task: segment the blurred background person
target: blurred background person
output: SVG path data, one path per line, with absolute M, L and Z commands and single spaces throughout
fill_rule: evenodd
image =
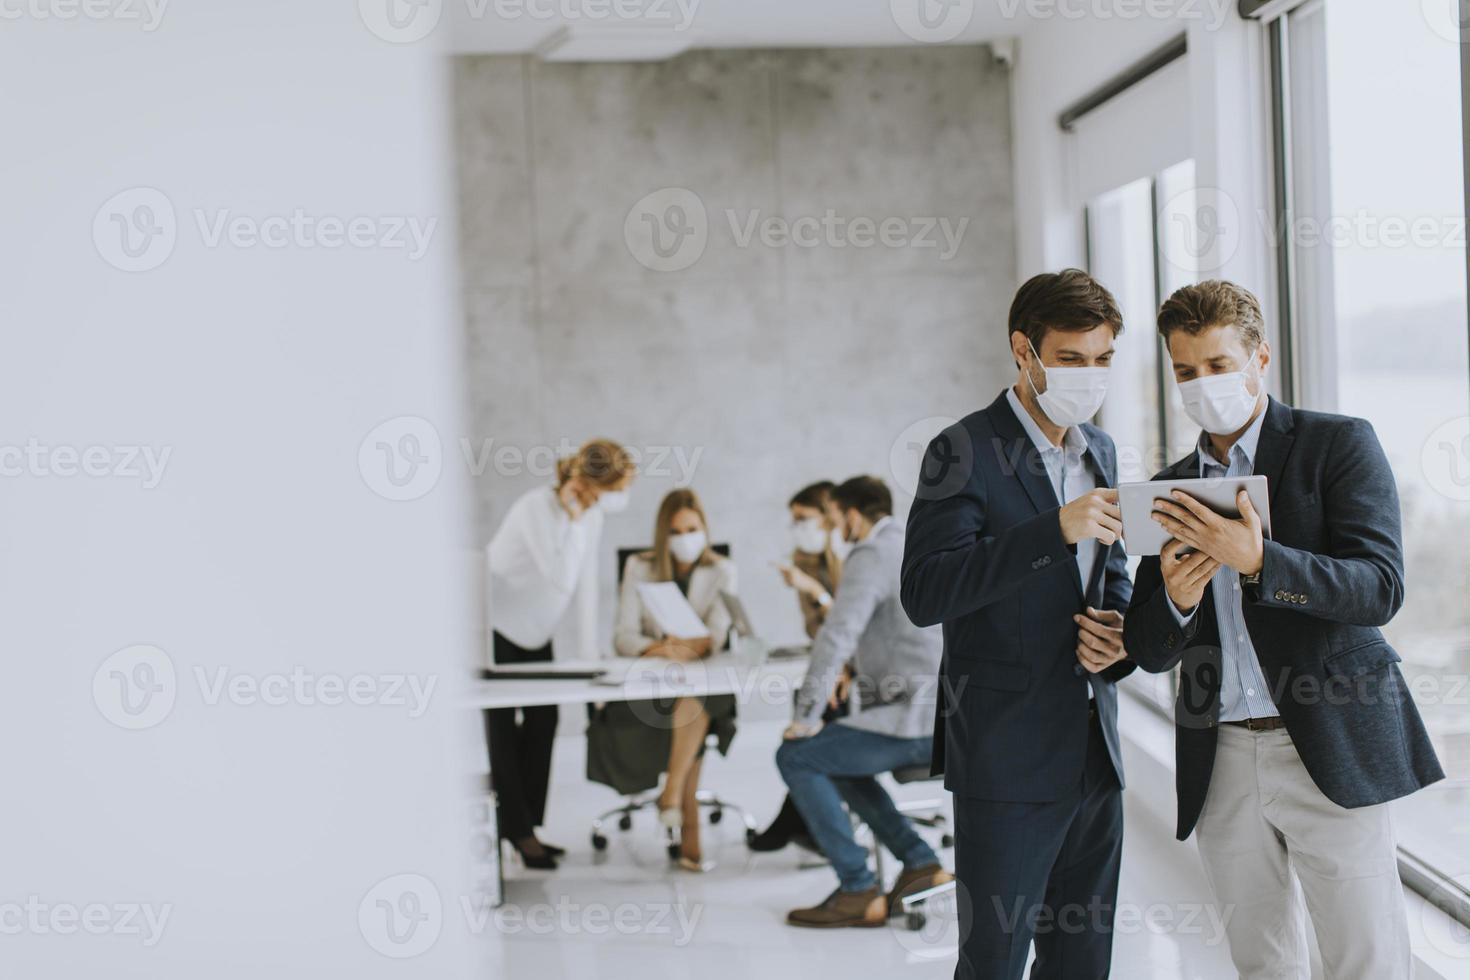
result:
M 571 616 L 572 659 L 597 659 L 598 582 L 596 560 L 605 514 L 625 510 L 636 469 L 631 455 L 619 443 L 596 438 L 583 445 L 576 454 L 558 461 L 556 485 L 530 490 L 514 502 L 488 545 L 489 605 L 493 659 L 498 665 L 553 660 L 552 635 L 566 617 Z M 540 842 L 534 830 L 543 823 L 558 711 L 555 704 L 486 710 L 485 725 L 501 837 L 510 841 L 529 868 L 553 869 L 563 849 Z
M 720 594 L 737 592 L 736 564 L 711 549 L 706 515 L 695 491 L 682 487 L 666 494 L 657 512 L 652 549 L 630 557 L 625 564 L 614 633 L 616 653 L 625 657 L 659 657 L 683 661 L 699 659 L 726 648 L 732 619 Z M 652 706 L 668 724 L 656 727 L 637 720 L 648 717 L 648 705 L 608 704 L 603 719 L 615 723 L 622 714 L 642 734 L 629 758 L 618 760 L 623 766 L 654 765 L 644 785 L 657 782 L 657 767 L 664 766 L 667 774 L 658 802 L 660 823 L 671 831 L 680 831 L 680 867 L 695 871 L 707 870 L 700 848 L 698 792 L 701 764 L 708 733 L 715 732 L 720 752 L 725 753 L 735 733 L 736 702 L 733 694 L 672 699 Z M 705 638 L 683 638 L 667 636 L 644 604 L 638 585 L 653 582 L 674 582 L 710 632 Z M 625 751 L 631 743 L 621 739 L 618 743 Z
M 808 485 L 796 493 L 789 502 L 793 551 L 790 561 L 777 566 L 786 584 L 795 590 L 808 639 L 814 639 L 826 617 L 841 575 L 842 557 L 850 549 L 838 530 L 839 514 L 832 498 L 834 483 L 824 480 Z M 778 851 L 793 841 L 820 854 L 820 849 L 808 831 L 799 811 L 788 793 L 776 817 L 767 828 L 749 841 L 750 849 L 759 852 Z M 851 675 L 844 669 L 829 709 L 829 715 L 835 717 Z

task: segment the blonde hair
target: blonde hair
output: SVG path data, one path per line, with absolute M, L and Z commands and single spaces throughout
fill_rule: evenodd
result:
M 672 581 L 674 577 L 674 563 L 668 544 L 673 517 L 681 510 L 691 510 L 698 515 L 707 539 L 705 549 L 693 564 L 700 565 L 714 565 L 718 559 L 709 544 L 709 524 L 702 504 L 696 493 L 691 488 L 678 488 L 669 492 L 660 503 L 655 522 L 653 547 L 640 556 L 651 563 L 654 581 Z
M 556 487 L 560 490 L 570 479 L 579 478 L 600 489 L 607 490 L 618 488 L 636 473 L 636 465 L 630 452 L 618 443 L 608 439 L 598 438 L 584 443 L 575 454 L 561 458 L 557 463 L 557 478 Z

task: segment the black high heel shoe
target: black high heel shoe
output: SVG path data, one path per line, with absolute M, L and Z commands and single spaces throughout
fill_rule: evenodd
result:
M 805 824 L 789 794 L 785 799 L 780 811 L 767 828 L 750 839 L 748 843 L 749 849 L 756 852 L 774 852 L 782 849 L 794 839 L 808 834 Z
M 567 852 L 566 849 L 543 841 L 541 844 L 542 849 L 553 858 L 558 860 L 566 856 Z
M 542 854 L 528 854 L 526 850 L 522 848 L 519 842 L 511 841 L 512 845 L 526 868 L 538 870 L 555 870 L 558 865 L 555 857 L 545 845 L 541 846 Z

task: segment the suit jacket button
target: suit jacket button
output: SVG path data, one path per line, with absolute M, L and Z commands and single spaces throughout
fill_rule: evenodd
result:
M 1177 644 L 1177 634 L 1171 631 L 1171 632 L 1167 634 L 1165 640 L 1166 646 L 1171 648 Z
M 1080 663 L 1074 665 L 1073 670 L 1075 675 L 1082 676 L 1085 672 L 1083 667 Z

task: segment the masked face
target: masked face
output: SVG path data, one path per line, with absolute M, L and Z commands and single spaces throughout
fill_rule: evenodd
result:
M 669 537 L 668 541 L 670 552 L 677 562 L 683 564 L 691 564 L 702 556 L 707 546 L 707 535 L 702 529 L 679 534 L 674 534 Z
M 597 498 L 597 505 L 607 514 L 619 513 L 626 510 L 630 501 L 629 492 L 625 489 L 603 491 Z
M 1065 428 L 1086 422 L 1096 414 L 1105 399 L 1110 372 L 1110 367 L 1048 367 L 1042 364 L 1038 352 L 1028 343 L 1031 354 L 1046 379 L 1046 391 L 1038 391 L 1029 370 L 1027 376 L 1042 410 L 1055 425 Z
M 835 555 L 844 561 L 852 549 L 852 545 L 845 537 L 843 528 L 841 526 L 832 528 L 829 535 L 830 545 Z
M 827 546 L 829 538 L 827 530 L 819 518 L 808 518 L 794 523 L 791 529 L 792 541 L 796 550 L 809 554 L 821 554 Z
M 1179 384 L 1179 388 L 1185 410 L 1189 417 L 1208 433 L 1216 435 L 1228 435 L 1239 430 L 1249 422 L 1259 398 L 1261 387 L 1261 378 L 1258 366 L 1249 371 L 1240 371 L 1202 376 Z M 1259 365 L 1254 352 L 1250 358 L 1251 365 Z

